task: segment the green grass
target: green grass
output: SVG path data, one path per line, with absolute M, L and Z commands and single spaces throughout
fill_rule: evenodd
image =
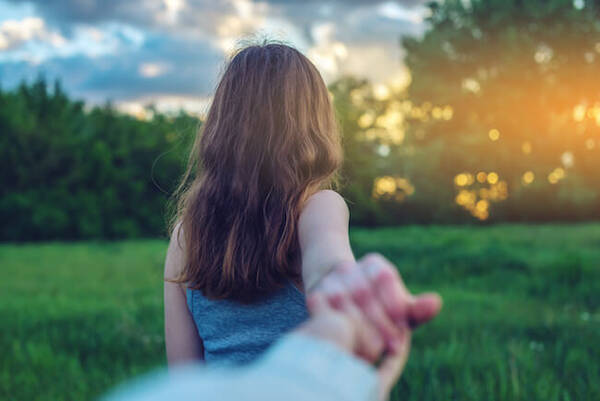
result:
M 395 229 L 353 230 L 352 240 L 357 256 L 373 250 L 381 252 L 397 264 L 406 282 L 414 290 L 437 290 L 444 296 L 444 311 L 433 324 L 415 333 L 411 358 L 393 398 L 400 400 L 600 400 L 600 225 L 530 226 L 505 225 L 486 228 L 462 227 L 408 227 Z M 162 304 L 162 267 L 166 245 L 161 239 L 107 243 L 0 245 L 0 264 L 4 278 L 0 282 L 0 400 L 81 400 L 92 399 L 121 381 L 164 364 Z

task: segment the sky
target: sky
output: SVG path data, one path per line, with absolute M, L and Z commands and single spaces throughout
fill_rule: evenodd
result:
M 403 65 L 399 40 L 402 35 L 418 36 L 423 32 L 426 10 L 422 0 L 371 1 L 367 0 L 135 0 L 0 0 L 0 86 L 10 89 L 23 80 L 32 80 L 42 73 L 50 80 L 60 79 L 66 92 L 93 105 L 109 100 L 123 110 L 135 114 L 142 112 L 145 105 L 154 104 L 160 111 L 172 111 L 183 108 L 193 113 L 204 113 L 223 67 L 234 50 L 246 43 L 267 39 L 285 41 L 305 53 L 315 64 L 327 82 L 348 74 L 366 78 L 376 83 L 406 84 L 408 75 Z

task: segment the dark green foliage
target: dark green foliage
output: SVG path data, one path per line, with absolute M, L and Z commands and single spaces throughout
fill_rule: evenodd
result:
M 444 309 L 435 323 L 415 333 L 411 359 L 392 399 L 405 401 L 472 400 L 567 400 L 590 401 L 600 399 L 600 272 L 600 225 L 562 226 L 558 225 L 536 226 L 503 225 L 489 228 L 459 227 L 410 227 L 371 230 L 355 228 L 350 235 L 357 255 L 378 250 L 395 262 L 408 286 L 414 291 L 439 290 L 444 298 Z M 4 276 L 0 286 L 0 400 L 85 400 L 94 398 L 119 382 L 165 364 L 162 309 L 162 266 L 167 244 L 162 239 L 108 243 L 17 245 L 0 245 L 0 258 Z
M 51 91 L 41 79 L 31 85 L 22 85 L 12 92 L 0 92 L 0 221 L 0 240 L 23 240 L 107 238 L 154 236 L 165 232 L 165 202 L 182 172 L 189 143 L 198 126 L 198 120 L 182 113 L 172 118 L 155 112 L 149 121 L 143 121 L 117 112 L 109 105 L 86 110 L 83 103 L 69 100 L 57 83 Z

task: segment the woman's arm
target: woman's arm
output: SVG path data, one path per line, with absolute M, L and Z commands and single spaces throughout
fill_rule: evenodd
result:
M 385 347 L 394 353 L 401 348 L 408 325 L 417 325 L 428 320 L 438 312 L 441 305 L 440 296 L 428 294 L 415 298 L 407 291 L 395 266 L 379 254 L 373 253 L 367 255 L 357 262 L 351 250 L 348 231 L 349 213 L 345 202 L 341 196 L 333 191 L 320 191 L 309 199 L 302 212 L 299 221 L 299 239 L 302 257 L 302 271 L 305 289 L 308 297 L 322 294 L 334 308 L 350 312 L 365 325 L 370 324 L 377 330 L 384 340 Z M 371 335 L 368 341 L 362 342 L 365 346 L 360 353 L 368 360 L 378 353 L 378 349 L 381 345 L 372 340 L 376 337 Z M 419 308 L 412 308 L 418 302 Z M 406 305 L 412 305 L 407 310 Z
M 346 262 L 354 263 L 355 259 L 350 245 L 348 229 L 349 221 L 349 210 L 344 200 L 336 191 L 322 190 L 311 196 L 304 207 L 299 219 L 298 232 L 302 258 L 302 273 L 305 290 L 308 292 L 337 265 Z
M 204 353 L 201 339 L 187 305 L 185 287 L 178 283 L 164 281 L 165 339 L 168 364 L 172 365 L 195 361 L 203 359 Z M 179 239 L 180 225 L 177 225 L 171 237 L 166 259 L 164 276 L 165 280 L 178 277 L 183 268 L 184 258 L 183 254 L 182 243 Z

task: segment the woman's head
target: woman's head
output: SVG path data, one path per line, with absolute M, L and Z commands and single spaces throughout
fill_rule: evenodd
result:
M 179 197 L 178 219 L 181 223 L 186 257 L 181 281 L 213 298 L 253 299 L 259 293 L 269 292 L 288 279 L 299 278 L 297 222 L 303 203 L 312 193 L 331 184 L 342 158 L 340 140 L 328 91 L 318 71 L 306 57 L 296 50 L 283 44 L 266 44 L 245 47 L 232 58 L 219 83 L 208 115 L 194 146 L 184 184 L 194 177 Z

